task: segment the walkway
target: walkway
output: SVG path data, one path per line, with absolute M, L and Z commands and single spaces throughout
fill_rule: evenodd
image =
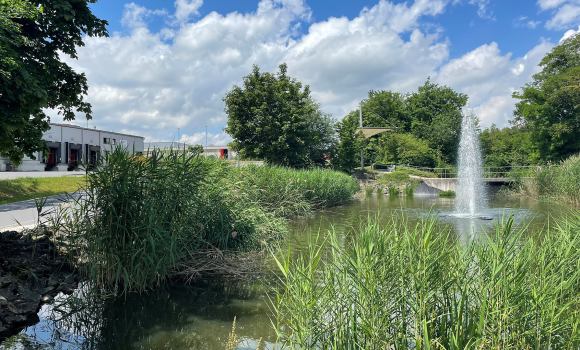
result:
M 23 178 L 29 177 L 33 178 L 42 177 L 51 177 L 72 176 L 82 176 L 86 174 L 84 171 L 41 171 L 17 172 L 16 171 L 12 172 L 6 172 L 2 171 L 4 172 L 0 172 L 0 180 Z
M 13 230 L 21 229 L 23 227 L 29 227 L 36 224 L 38 217 L 35 199 L 24 201 L 0 205 L 0 231 Z M 64 198 L 60 195 L 48 197 L 43 212 L 45 212 L 62 203 L 60 199 Z

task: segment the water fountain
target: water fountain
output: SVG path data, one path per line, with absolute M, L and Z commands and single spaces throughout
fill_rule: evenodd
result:
M 481 215 L 483 211 L 488 208 L 487 201 L 486 187 L 484 182 L 483 165 L 482 156 L 477 125 L 477 117 L 470 108 L 466 108 L 463 113 L 460 143 L 458 153 L 459 158 L 458 169 L 458 179 L 456 195 L 456 203 L 455 210 L 457 215 L 462 216 L 468 216 L 473 218 Z

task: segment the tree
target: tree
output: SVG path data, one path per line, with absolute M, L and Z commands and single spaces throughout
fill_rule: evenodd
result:
M 580 97 L 580 36 L 576 35 L 566 40 L 545 56 L 540 63 L 543 70 L 533 76 L 533 81 L 525 85 L 520 92 L 515 92 L 512 96 L 520 101 L 516 103 L 512 124 L 530 129 L 533 143 L 537 145 L 541 159 L 545 161 L 557 161 L 562 160 L 580 151 Z
M 386 158 L 395 163 L 399 157 L 394 154 L 388 155 L 388 151 L 393 149 L 384 149 L 385 146 L 401 140 L 388 140 L 398 134 L 413 134 L 413 143 L 409 137 L 405 145 L 417 151 L 421 149 L 419 153 L 406 153 L 405 162 L 416 165 L 426 164 L 455 163 L 461 129 L 462 109 L 467 103 L 467 95 L 458 93 L 448 87 L 431 83 L 429 78 L 424 85 L 419 87 L 418 91 L 406 95 L 389 91 L 370 91 L 367 99 L 363 101 L 362 115 L 364 127 L 397 127 L 396 131 L 383 133 L 361 141 L 357 144 L 363 148 L 365 163 L 384 162 Z M 343 118 L 342 126 L 355 127 L 359 125 L 359 110 L 353 110 Z M 418 155 L 424 151 L 431 152 L 432 157 L 424 158 Z M 353 137 L 348 133 L 343 133 L 349 140 Z M 418 159 L 412 159 L 411 154 L 417 155 Z M 353 146 L 348 140 L 348 148 Z M 351 164 L 358 163 L 355 159 Z M 343 140 L 341 132 L 341 144 Z
M 357 124 L 353 120 L 352 118 L 345 117 L 342 121 L 337 123 L 338 134 L 340 141 L 337 146 L 337 150 L 331 161 L 333 168 L 347 173 L 351 173 L 353 169 L 357 167 L 360 163 L 358 163 L 357 155 L 360 155 L 361 139 L 356 133 Z
M 187 148 L 189 153 L 191 153 L 197 155 L 203 154 L 204 152 L 203 146 L 199 144 L 195 144 L 197 145 L 189 145 Z
M 450 164 L 454 164 L 456 160 L 460 137 L 462 118 L 462 108 L 466 106 L 468 99 L 467 95 L 455 92 L 454 90 L 446 86 L 441 86 L 434 84 L 428 79 L 423 86 L 419 87 L 417 92 L 412 93 L 406 100 L 406 107 L 410 115 L 411 123 L 410 132 L 418 138 L 429 141 L 429 147 L 438 151 L 445 162 Z
M 539 160 L 539 154 L 537 148 L 532 144 L 531 133 L 523 127 L 514 126 L 510 128 L 506 127 L 501 129 L 494 124 L 482 132 L 480 137 L 485 166 L 524 166 L 537 164 Z
M 433 168 L 437 166 L 439 158 L 437 152 L 429 147 L 428 141 L 420 139 L 409 133 L 396 133 L 388 136 L 381 148 L 383 158 L 382 162 L 393 164 L 410 164 L 418 166 L 429 167 Z
M 0 0 L 0 156 L 7 157 L 17 165 L 25 155 L 34 159 L 34 152 L 48 150 L 41 134 L 49 129 L 49 117 L 43 112 L 43 108 L 56 109 L 64 120 L 75 120 L 75 111 L 91 119 L 91 105 L 82 99 L 88 90 L 86 76 L 75 72 L 70 66 L 60 60 L 59 55 L 64 54 L 77 59 L 76 46 L 83 46 L 83 34 L 91 36 L 107 36 L 106 21 L 95 18 L 87 4 L 94 3 L 98 0 Z
M 309 86 L 304 86 L 296 80 L 287 76 L 287 64 L 281 64 L 276 74 L 264 73 L 255 65 L 251 74 L 244 77 L 242 87 L 235 86 L 224 98 L 226 112 L 228 116 L 228 124 L 223 130 L 234 138 L 230 145 L 232 149 L 239 152 L 245 157 L 263 159 L 270 164 L 294 167 L 304 167 L 323 163 L 325 148 L 331 143 L 328 135 L 332 133 L 329 116 L 320 111 L 320 106 L 311 99 Z

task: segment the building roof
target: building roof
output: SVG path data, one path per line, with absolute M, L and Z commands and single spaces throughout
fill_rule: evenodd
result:
M 93 128 L 87 128 L 72 124 L 60 123 L 50 123 L 50 125 L 60 126 L 63 127 L 67 127 L 85 130 L 92 131 L 103 132 L 120 135 L 134 137 L 136 137 L 144 139 L 145 137 L 141 136 L 122 133 L 112 131 L 104 130 Z
M 145 143 L 144 148 L 147 149 L 171 149 L 169 148 L 177 149 L 181 149 L 186 148 L 189 146 L 194 146 L 185 143 L 179 142 L 171 142 L 169 141 L 165 142 L 161 141 L 163 142 L 151 142 Z M 207 147 L 203 146 L 204 151 L 205 150 L 213 150 L 228 149 L 228 146 L 209 146 Z

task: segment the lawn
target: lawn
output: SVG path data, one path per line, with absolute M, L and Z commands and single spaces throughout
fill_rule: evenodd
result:
M 73 177 L 63 176 L 61 177 L 37 178 L 24 178 L 5 180 L 0 180 L 0 205 L 10 203 L 26 200 L 61 194 L 67 192 L 72 193 L 79 189 L 80 183 L 84 182 L 85 176 L 75 176 Z

